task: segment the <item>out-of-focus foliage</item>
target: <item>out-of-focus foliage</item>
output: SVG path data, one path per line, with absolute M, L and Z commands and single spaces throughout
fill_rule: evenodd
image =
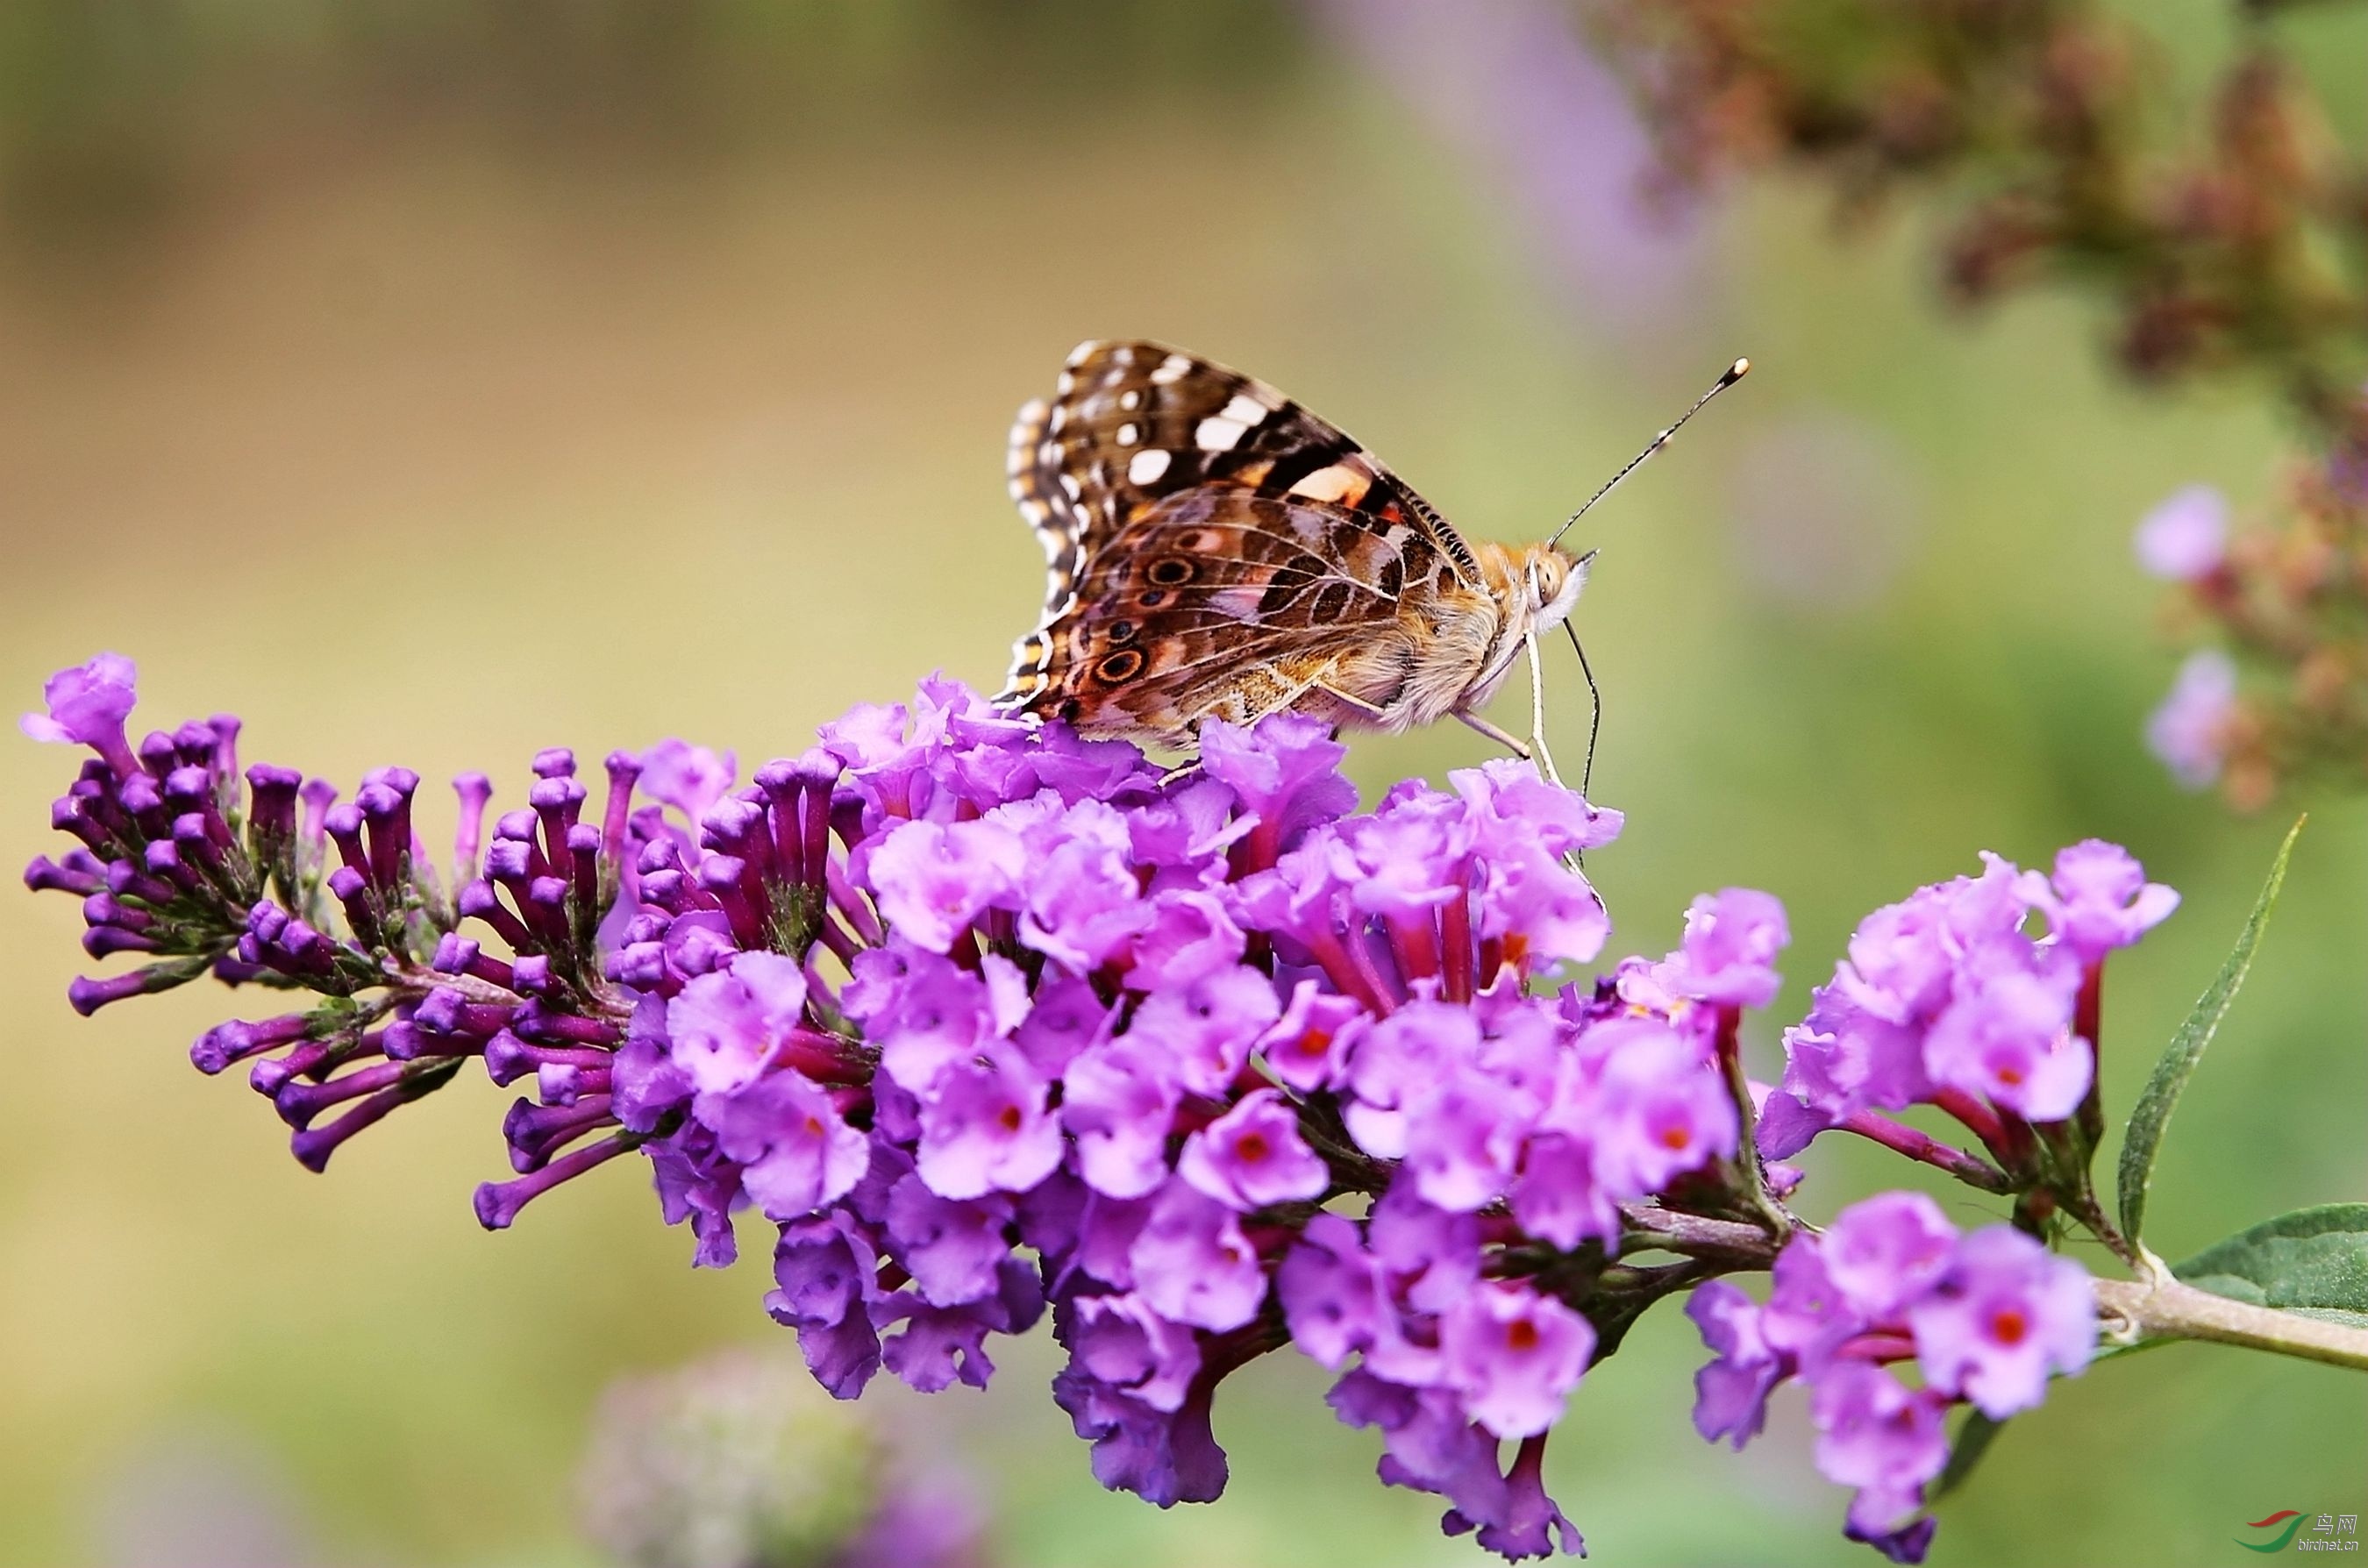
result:
M 2202 85 L 2183 76 L 2151 22 L 2091 0 L 1655 0 L 1598 8 L 1601 28 L 1638 84 L 1671 187 L 1702 187 L 1746 170 L 1787 165 L 1828 184 L 1846 224 L 1918 198 L 1937 207 L 1936 267 L 1943 294 L 1960 306 L 1989 302 L 2017 289 L 2053 284 L 2103 301 L 2115 361 L 2148 385 L 2233 373 L 2282 397 L 2302 424 L 2311 452 L 2279 504 L 2256 518 L 2197 606 L 2259 677 L 2192 727 L 2231 802 L 2256 808 L 2297 771 L 2332 771 L 2356 788 L 2368 777 L 2368 151 L 2342 100 L 2325 105 L 2314 75 L 2368 69 L 2368 47 L 2274 3 L 2231 8 L 2232 35 L 2212 53 Z
M 2345 424 L 2368 370 L 2368 161 L 2336 139 L 2308 82 L 2268 24 L 2256 25 L 2217 66 L 2204 105 L 2188 103 L 2155 38 L 2095 0 L 1928 0 L 1896 6 L 1860 0 L 1656 0 L 1604 9 L 1604 25 L 1638 75 L 1670 180 L 1696 186 L 1782 159 L 1807 166 L 1833 187 L 1842 217 L 1863 220 L 1889 200 L 1933 192 L 1946 210 L 1938 244 L 1940 278 L 1956 301 L 1978 303 L 2030 283 L 2072 283 L 2106 296 L 2117 358 L 2134 375 L 2154 381 L 2229 368 L 2257 371 L 2319 425 Z

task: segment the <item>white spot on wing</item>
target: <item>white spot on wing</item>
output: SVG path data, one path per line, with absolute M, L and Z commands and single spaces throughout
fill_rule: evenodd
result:
M 1195 434 L 1196 444 L 1201 450 L 1219 451 L 1230 449 L 1246 432 L 1247 426 L 1244 423 L 1219 415 L 1212 415 L 1200 422 Z
M 1131 389 L 1121 393 L 1119 401 L 1121 410 L 1132 411 L 1138 409 L 1142 403 L 1142 393 L 1140 389 Z
M 1164 385 L 1170 384 L 1183 378 L 1191 369 L 1191 360 L 1183 354 L 1171 354 L 1151 373 L 1149 380 L 1155 384 Z
M 1123 446 L 1133 446 L 1140 440 L 1140 430 L 1136 425 L 1130 422 L 1119 427 L 1115 437 L 1117 444 Z
M 1146 485 L 1158 480 L 1167 471 L 1172 458 L 1167 451 L 1158 449 L 1147 449 L 1134 453 L 1127 470 L 1130 482 L 1138 485 Z
M 1364 477 L 1344 465 L 1334 464 L 1311 472 L 1290 487 L 1289 494 L 1328 502 L 1360 494 L 1365 487 Z
M 1256 426 L 1265 418 L 1269 411 L 1260 401 L 1247 394 L 1237 393 L 1229 402 L 1222 412 L 1223 417 L 1238 423 L 1247 427 Z

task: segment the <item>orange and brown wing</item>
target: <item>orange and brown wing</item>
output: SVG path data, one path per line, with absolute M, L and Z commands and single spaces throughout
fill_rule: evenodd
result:
M 1046 549 L 1050 580 L 1042 621 L 1017 644 L 1004 702 L 1027 712 L 1064 714 L 1091 729 L 1121 726 L 1139 734 L 1174 734 L 1224 702 L 1233 665 L 1302 671 L 1345 630 L 1389 619 L 1401 591 L 1419 592 L 1433 577 L 1474 588 L 1480 575 L 1469 548 L 1436 511 L 1354 440 L 1260 381 L 1157 343 L 1089 341 L 1071 355 L 1052 401 L 1025 407 L 1011 436 L 1011 494 Z M 1195 574 L 1177 598 L 1155 598 L 1148 619 L 1139 596 L 1162 585 L 1136 583 L 1131 609 L 1117 608 L 1138 569 L 1133 557 L 1190 558 Z M 1131 644 L 1144 662 L 1129 679 L 1112 683 L 1099 662 Z M 1267 606 L 1246 617 L 1229 613 L 1247 604 L 1245 588 Z M 1136 669 L 1122 656 L 1109 670 Z

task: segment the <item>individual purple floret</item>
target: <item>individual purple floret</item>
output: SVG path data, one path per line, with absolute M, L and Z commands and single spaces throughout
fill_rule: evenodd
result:
M 1687 912 L 1684 939 L 1656 977 L 1668 992 L 1713 1003 L 1748 1007 L 1764 1006 L 1773 1000 L 1780 983 L 1772 963 L 1790 938 L 1782 903 L 1768 893 L 1748 889 L 1729 889 L 1696 899 Z
M 1993 1226 L 1963 1238 L 1934 1284 L 1907 1305 L 1907 1316 L 1927 1384 L 1945 1393 L 1961 1395 L 1995 1419 L 2040 1403 L 2050 1374 L 2074 1374 L 2085 1368 L 2095 1345 L 2095 1308 L 2085 1272 L 2078 1264 L 2050 1253 L 2037 1240 L 2008 1227 Z
M 2047 920 L 2052 936 L 2089 965 L 2099 963 L 2112 949 L 2132 945 L 2177 909 L 2180 894 L 2163 884 L 2146 882 L 2140 864 L 2121 846 L 2092 838 L 2059 851 L 2051 876 L 2026 871 L 2020 892 Z
M 19 725 L 24 733 L 39 741 L 89 745 L 119 778 L 128 779 L 143 771 L 142 763 L 133 755 L 124 725 L 136 702 L 136 669 L 132 661 L 120 654 L 102 653 L 82 666 L 61 671 L 48 680 L 43 692 L 46 712 L 24 714 Z

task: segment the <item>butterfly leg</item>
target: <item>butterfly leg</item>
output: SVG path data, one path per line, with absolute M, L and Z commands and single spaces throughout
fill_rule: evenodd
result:
M 1536 637 L 1534 631 L 1525 639 L 1531 676 L 1532 743 L 1537 751 L 1542 773 L 1546 780 L 1558 788 L 1567 788 L 1558 775 L 1544 739 L 1544 714 L 1543 690 L 1543 664 Z M 1573 850 L 1565 858 L 1565 865 L 1581 873 L 1585 870 L 1584 850 Z M 1587 766 L 1590 775 L 1595 736 L 1591 727 Z M 1590 671 L 1588 677 L 1591 695 L 1595 692 L 1595 684 Z M 1600 697 L 1595 705 L 1595 718 L 1600 721 Z M 1585 662 L 1582 651 L 1581 660 L 1584 670 Z M 1580 794 L 1584 799 L 1584 781 Z
M 1529 745 L 1480 715 L 1462 709 L 1454 710 L 1454 717 L 1485 737 L 1505 747 L 1522 760 L 1531 760 L 1532 753 Z
M 1301 689 L 1318 691 L 1347 707 L 1356 710 L 1378 723 L 1388 719 L 1388 710 L 1384 708 L 1340 689 L 1321 679 L 1314 679 L 1305 683 Z
M 1534 749 L 1541 770 L 1546 781 L 1559 788 L 1564 786 L 1544 739 L 1544 711 L 1542 663 L 1536 638 L 1533 633 L 1524 639 L 1531 677 L 1531 745 Z
M 1601 705 L 1599 687 L 1574 625 L 1566 619 L 1564 625 L 1572 643 L 1590 694 L 1590 719 L 1589 736 L 1585 762 L 1583 766 L 1580 790 L 1582 798 L 1588 797 L 1591 785 L 1591 769 L 1600 731 Z

